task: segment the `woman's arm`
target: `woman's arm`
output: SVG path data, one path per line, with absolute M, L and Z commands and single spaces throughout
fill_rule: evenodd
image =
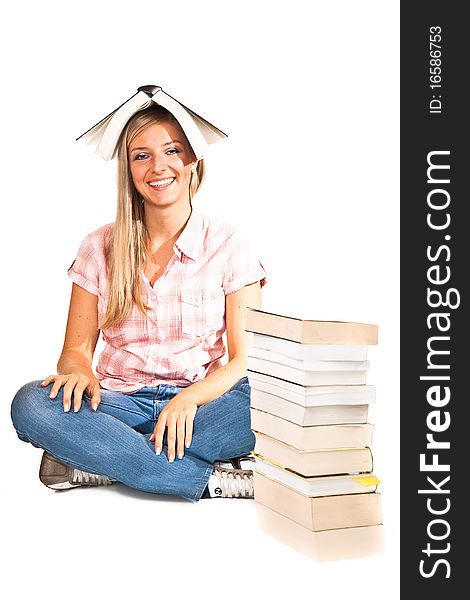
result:
M 178 457 L 182 458 L 184 451 L 184 446 L 189 447 L 192 439 L 193 421 L 198 407 L 219 397 L 229 390 L 234 384 L 247 374 L 247 365 L 246 354 L 249 336 L 245 330 L 247 311 L 247 307 L 261 308 L 261 298 L 260 285 L 258 281 L 226 296 L 226 327 L 228 351 L 228 360 L 227 364 L 212 372 L 202 380 L 192 384 L 177 394 L 166 406 L 161 413 L 150 440 L 155 440 L 156 453 L 160 453 L 162 446 L 165 427 L 167 427 L 168 457 L 171 463 L 175 457 L 175 444 Z
M 245 331 L 247 314 L 247 307 L 261 308 L 261 290 L 259 281 L 242 288 L 235 292 L 226 296 L 226 328 L 228 352 L 228 360 L 227 364 L 214 371 L 201 380 L 188 387 L 192 394 L 198 406 L 202 405 L 220 396 L 232 387 L 236 382 L 247 374 L 247 361 L 246 356 L 249 334 Z
M 65 337 L 63 347 L 57 366 L 57 375 L 49 375 L 43 382 L 44 386 L 54 381 L 50 396 L 54 399 L 63 384 L 64 386 L 63 403 L 65 412 L 70 409 L 73 391 L 75 412 L 80 409 L 83 392 L 87 391 L 92 400 L 92 407 L 96 410 L 100 400 L 99 383 L 92 371 L 92 362 L 94 353 L 99 335 L 98 321 L 97 297 L 73 282 Z

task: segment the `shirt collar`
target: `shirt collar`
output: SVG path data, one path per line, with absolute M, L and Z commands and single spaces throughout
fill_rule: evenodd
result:
M 174 250 L 181 261 L 181 253 L 194 261 L 198 258 L 203 240 L 203 222 L 202 215 L 193 209 L 183 230 L 174 245 Z

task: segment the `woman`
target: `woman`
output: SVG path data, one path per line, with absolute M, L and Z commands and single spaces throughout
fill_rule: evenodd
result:
M 45 450 L 40 467 L 40 480 L 53 489 L 64 489 L 81 485 L 104 485 L 117 481 L 143 491 L 177 495 L 197 502 L 202 497 L 253 497 L 252 460 L 246 456 L 254 447 L 254 436 L 250 429 L 250 389 L 246 373 L 246 306 L 260 307 L 260 288 L 265 282 L 265 271 L 232 227 L 193 210 L 191 199 L 201 184 L 204 174 L 203 158 L 198 161 L 178 121 L 165 109 L 155 104 L 133 115 L 121 136 L 118 153 L 118 205 L 116 220 L 86 236 L 68 273 L 73 282 L 64 346 L 57 365 L 57 374 L 27 384 L 18 391 L 12 403 L 12 419 L 19 438 Z M 94 374 L 92 370 L 93 355 L 101 329 L 105 343 Z M 226 329 L 229 361 L 221 363 L 226 351 L 222 336 Z

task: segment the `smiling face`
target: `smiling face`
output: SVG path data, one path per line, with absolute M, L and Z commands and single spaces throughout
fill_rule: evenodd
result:
M 180 202 L 184 203 L 188 199 L 191 168 L 196 159 L 190 146 L 180 128 L 170 123 L 155 123 L 148 127 L 134 138 L 128 147 L 128 160 L 133 181 L 136 188 L 144 200 L 144 204 L 163 206 Z

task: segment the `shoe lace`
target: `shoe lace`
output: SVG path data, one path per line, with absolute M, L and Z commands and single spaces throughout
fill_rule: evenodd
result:
M 72 483 L 86 484 L 99 486 L 100 485 L 109 485 L 113 483 L 113 482 L 109 477 L 102 475 L 95 474 L 87 472 L 74 468 L 72 476 Z
M 215 468 L 213 473 L 217 476 L 222 490 L 222 497 L 236 498 L 237 497 L 252 497 L 254 493 L 253 472 L 249 470 L 243 470 L 235 469 L 231 470 Z

